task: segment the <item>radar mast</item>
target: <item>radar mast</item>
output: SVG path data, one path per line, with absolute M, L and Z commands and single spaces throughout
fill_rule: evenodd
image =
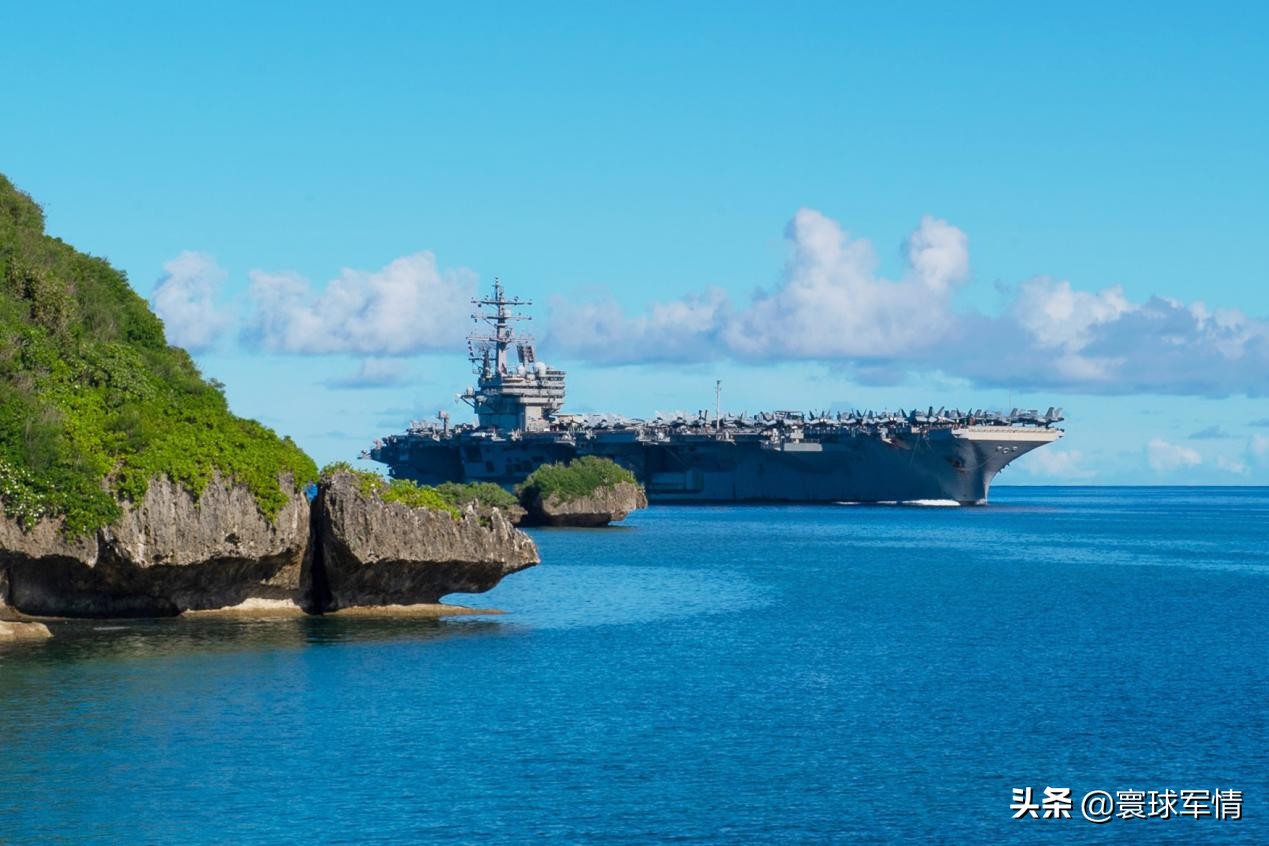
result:
M 563 406 L 565 373 L 537 361 L 531 335 L 515 333 L 513 323 L 532 319 L 527 315 L 516 313 L 515 308 L 533 305 L 531 300 L 506 297 L 500 278 L 495 277 L 492 296 L 479 297 L 470 301 L 477 307 L 472 316 L 474 322 L 488 324 L 490 330 L 474 332 L 468 336 L 468 356 L 478 378 L 477 388 L 466 390 L 460 397 L 476 411 L 480 427 L 504 431 L 541 431 L 549 428 L 551 417 Z M 513 345 L 516 349 L 518 365 L 513 368 L 508 359 L 508 351 Z
M 512 326 L 514 322 L 531 320 L 529 316 L 515 313 L 512 308 L 532 305 L 532 301 L 519 298 L 506 298 L 500 278 L 495 277 L 493 297 L 480 297 L 470 300 L 477 310 L 472 315 L 473 322 L 486 322 L 492 329 L 492 333 L 474 332 L 468 336 L 469 359 L 475 367 L 476 375 L 487 376 L 507 373 L 507 351 L 513 342 L 517 344 L 521 362 L 524 363 L 526 348 L 531 360 L 533 338 L 528 335 L 515 336 Z M 492 306 L 492 311 L 485 310 Z

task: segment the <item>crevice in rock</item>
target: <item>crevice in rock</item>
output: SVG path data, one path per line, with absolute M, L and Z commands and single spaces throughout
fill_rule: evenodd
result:
M 9 585 L 10 581 L 7 567 L 0 566 L 0 612 L 11 606 L 10 591 Z
M 301 585 L 301 594 L 304 598 L 304 610 L 311 614 L 322 614 L 331 609 L 332 597 L 327 570 L 327 563 L 324 548 L 324 537 L 328 535 L 326 523 L 329 519 L 324 513 L 323 500 L 323 492 L 319 490 L 318 494 L 310 503 L 310 513 L 308 546 L 305 553 L 307 578 L 306 583 Z

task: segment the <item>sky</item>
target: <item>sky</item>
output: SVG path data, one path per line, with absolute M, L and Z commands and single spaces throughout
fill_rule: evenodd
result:
M 1065 408 L 1067 436 L 1007 467 L 997 484 L 1269 484 L 1269 203 L 1269 8 L 1261 4 L 1154 4 L 1147 16 L 1131 4 L 565 3 L 501 4 L 51 4 L 4 4 L 0 170 L 45 207 L 50 233 L 115 264 L 164 319 L 170 341 L 190 349 L 206 376 L 223 380 L 233 409 L 292 436 L 320 462 L 354 458 L 376 438 L 442 411 L 467 419 L 457 395 L 474 380 L 464 352 L 470 297 L 500 277 L 511 293 L 532 299 L 539 358 L 568 370 L 568 408 L 640 416 L 710 407 L 718 378 L 725 410 L 917 407 Z

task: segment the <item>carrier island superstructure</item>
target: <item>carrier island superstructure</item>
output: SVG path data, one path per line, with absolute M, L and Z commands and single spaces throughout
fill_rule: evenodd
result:
M 531 302 L 506 296 L 498 279 L 491 296 L 475 299 L 473 319 L 490 327 L 468 337 L 468 351 L 478 383 L 459 396 L 475 411 L 477 423 L 452 425 L 445 411 L 433 422 L 414 422 L 406 432 L 379 439 L 363 456 L 388 465 L 391 476 L 429 484 L 459 481 L 515 485 L 540 465 L 590 454 L 608 458 L 636 473 L 652 502 L 889 502 L 952 501 L 962 504 L 986 504 L 991 480 L 1013 459 L 1061 437 L 1062 410 L 996 412 L 969 410 L 811 412 L 781 411 L 734 415 L 714 411 L 642 419 L 564 413 L 565 373 L 537 360 L 531 335 L 516 333 L 513 325 L 529 318 L 516 310 Z

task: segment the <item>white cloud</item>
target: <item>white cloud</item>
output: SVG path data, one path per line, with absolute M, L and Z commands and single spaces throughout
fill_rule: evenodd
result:
M 968 239 L 964 232 L 944 221 L 926 215 L 907 241 L 907 256 L 914 278 L 933 292 L 944 292 L 969 278 Z
M 1225 464 L 1220 464 L 1221 459 L 1218 459 L 1218 465 L 1226 469 L 1248 475 L 1255 473 L 1260 474 L 1269 468 L 1269 436 L 1253 433 L 1248 439 L 1243 453 L 1239 458 L 1227 459 Z M 1234 471 L 1234 467 L 1242 468 Z
M 164 272 L 157 282 L 151 296 L 151 302 L 155 312 L 163 322 L 168 343 L 196 352 L 206 349 L 213 345 L 229 323 L 229 315 L 216 306 L 214 297 L 227 278 L 227 274 L 209 254 L 186 250 L 164 264 Z
M 1250 471 L 1247 464 L 1240 460 L 1227 458 L 1225 455 L 1217 456 L 1216 465 L 1219 469 L 1224 470 L 1237 475 L 1248 475 Z
M 1095 470 L 1083 466 L 1084 454 L 1078 450 L 1038 449 L 1029 453 L 1019 461 L 1018 468 L 1031 475 L 1039 477 L 1050 477 L 1056 479 L 1092 479 L 1098 474 Z
M 1248 445 L 1248 452 L 1254 459 L 1269 459 L 1269 436 L 1262 435 L 1257 432 L 1250 437 Z
M 1146 449 L 1149 466 L 1156 471 L 1165 472 L 1199 465 L 1202 460 L 1200 454 L 1194 449 L 1170 443 L 1162 438 L 1154 438 L 1148 444 Z
M 883 357 L 900 355 L 935 343 L 949 330 L 951 293 L 968 278 L 967 238 L 958 228 L 927 215 L 906 241 L 907 270 L 897 282 L 877 276 L 877 258 L 869 241 L 851 238 L 836 222 L 814 210 L 801 209 L 785 228 L 791 251 L 781 281 L 773 290 L 758 292 L 747 309 L 734 309 L 723 291 L 714 288 L 667 303 L 654 303 L 641 316 L 627 317 L 613 300 L 581 304 L 557 298 L 552 307 L 550 347 L 560 352 L 605 361 L 699 360 L 725 354 L 745 359 L 794 358 Z
M 759 293 L 749 308 L 736 314 L 722 333 L 732 354 L 757 358 L 835 358 L 859 356 L 869 358 L 899 355 L 931 346 L 948 330 L 950 293 L 968 277 L 967 239 L 961 231 L 943 221 L 926 216 L 906 244 L 907 271 L 902 279 L 894 282 L 876 275 L 877 259 L 869 241 L 851 238 L 836 222 L 813 210 L 801 209 L 785 229 L 792 251 L 781 282 L 773 291 Z
M 717 347 L 716 334 L 726 322 L 726 294 L 716 288 L 705 292 L 668 303 L 651 305 L 646 314 L 627 319 L 616 301 L 610 298 L 596 302 L 574 304 L 560 297 L 552 299 L 551 347 L 591 360 L 615 363 L 634 361 L 679 361 L 714 357 Z
M 817 211 L 802 208 L 785 228 L 791 254 L 776 287 L 756 293 L 748 304 L 734 304 L 717 289 L 650 306 L 641 316 L 627 317 L 612 299 L 590 304 L 557 300 L 553 307 L 547 348 L 554 352 L 602 361 L 696 361 L 722 356 L 745 360 L 809 359 L 846 362 L 858 379 L 880 374 L 892 381 L 908 371 L 938 372 L 979 386 L 1114 394 L 1155 393 L 1190 395 L 1269 394 L 1269 322 L 1236 311 L 1159 297 L 1133 303 L 1119 285 L 1092 292 L 1077 289 L 1068 281 L 1038 276 L 1016 285 L 1006 309 L 994 316 L 956 307 L 955 296 L 969 276 L 968 239 L 957 227 L 927 215 L 905 242 L 906 269 L 897 281 L 878 276 L 876 255 L 869 241 L 850 237 L 836 222 Z
M 382 387 L 400 384 L 404 381 L 407 371 L 406 363 L 399 359 L 367 358 L 360 361 L 357 370 L 353 373 L 327 380 L 325 384 L 330 387 L 354 389 Z
M 351 353 L 370 356 L 405 355 L 433 349 L 452 350 L 461 344 L 467 328 L 470 302 L 476 291 L 476 275 L 465 269 L 441 271 L 432 252 L 422 252 L 396 259 L 377 272 L 347 269 L 315 294 L 308 281 L 292 273 L 251 272 L 250 297 L 255 307 L 243 337 L 249 342 L 271 351 L 306 354 Z
M 1077 352 L 1090 344 L 1096 327 L 1116 321 L 1132 308 L 1125 297 L 1122 288 L 1117 286 L 1094 293 L 1074 290 L 1069 281 L 1059 281 L 1046 277 L 1036 277 L 1019 285 L 1011 310 L 1013 317 L 1021 327 L 1029 333 L 1038 347 L 1045 348 L 1057 348 L 1067 352 Z

